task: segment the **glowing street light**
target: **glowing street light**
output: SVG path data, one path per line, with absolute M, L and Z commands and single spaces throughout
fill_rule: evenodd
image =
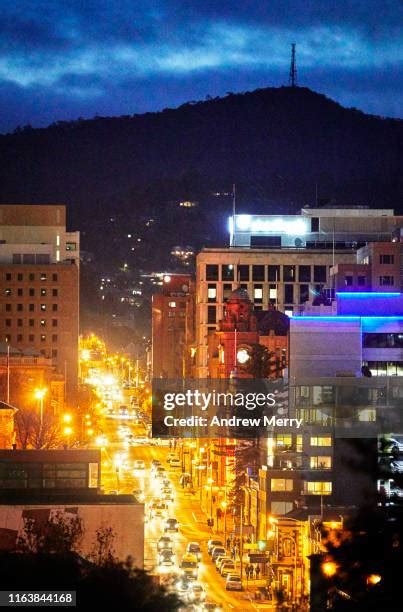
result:
M 381 582 L 382 578 L 379 574 L 372 574 L 368 576 L 366 581 L 368 586 L 374 586 Z
M 337 572 L 338 567 L 336 563 L 332 561 L 325 561 L 321 566 L 322 571 L 325 576 L 329 578 L 333 577 Z
M 71 423 L 72 419 L 72 415 L 67 413 L 63 415 L 63 422 L 66 423 Z
M 45 396 L 47 392 L 47 388 L 42 387 L 44 388 L 39 388 L 35 389 L 34 393 L 34 397 L 39 401 L 40 405 L 40 427 L 42 430 L 43 420 L 43 401 Z

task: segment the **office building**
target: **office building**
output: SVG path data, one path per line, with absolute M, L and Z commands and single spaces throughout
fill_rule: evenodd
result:
M 136 567 L 143 568 L 144 562 L 144 505 L 140 503 L 131 495 L 105 495 L 100 491 L 101 457 L 99 450 L 30 450 L 26 451 L 14 450 L 0 451 L 0 550 L 15 550 L 17 540 L 24 535 L 24 527 L 28 520 L 38 524 L 40 528 L 54 517 L 61 517 L 67 524 L 72 517 L 80 519 L 83 529 L 83 538 L 79 541 L 77 552 L 85 558 L 93 553 L 98 529 L 112 527 L 114 537 L 113 542 L 114 555 L 123 563 L 130 555 Z
M 77 388 L 78 364 L 79 293 L 79 232 L 66 232 L 66 211 L 63 205 L 0 205 L 0 275 L 2 289 L 0 295 L 0 340 L 21 351 L 33 350 L 53 362 L 58 372 L 66 378 L 66 397 L 72 399 Z
M 165 274 L 162 279 L 162 285 L 159 293 L 155 293 L 152 298 L 152 378 L 167 378 L 174 379 L 191 376 L 192 366 L 192 349 L 194 318 L 194 283 L 190 274 Z
M 368 243 L 399 243 L 403 218 L 394 215 L 392 210 L 373 210 L 360 208 L 340 209 L 316 209 L 304 208 L 299 215 L 236 215 L 229 220 L 230 238 L 230 247 L 205 249 L 197 255 L 196 276 L 196 376 L 202 378 L 208 376 L 208 336 L 215 331 L 218 322 L 224 318 L 225 305 L 233 290 L 239 287 L 247 290 L 256 311 L 273 307 L 290 316 L 299 311 L 301 306 L 319 297 L 326 291 L 331 292 L 334 279 L 331 275 L 331 269 L 341 265 L 340 270 L 348 271 L 353 264 L 357 264 L 357 252 L 360 248 L 361 265 L 374 260 L 373 251 L 364 249 Z M 380 278 L 376 281 L 371 277 L 371 286 L 375 287 L 391 281 L 390 277 L 396 273 L 385 269 L 383 274 L 374 269 L 374 274 Z M 393 269 L 400 263 L 396 254 Z M 387 248 L 387 255 L 390 249 L 398 249 L 399 245 Z

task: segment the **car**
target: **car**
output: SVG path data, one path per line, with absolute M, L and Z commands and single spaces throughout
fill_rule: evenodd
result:
M 223 547 L 224 545 L 222 541 L 218 539 L 210 539 L 207 544 L 208 554 L 211 555 L 211 553 L 214 547 L 217 546 L 221 546 Z
M 170 467 L 173 468 L 180 468 L 181 466 L 181 462 L 179 458 L 173 458 L 175 459 L 171 459 L 170 463 Z
M 199 543 L 195 542 L 190 542 L 187 544 L 186 551 L 187 553 L 191 553 L 196 555 L 198 561 L 202 560 L 201 559 L 201 548 Z
M 215 546 L 212 551 L 211 556 L 212 561 L 215 561 L 220 555 L 223 556 L 226 554 L 226 549 L 222 546 Z
M 144 470 L 145 468 L 145 464 L 144 460 L 135 460 L 133 465 L 133 469 L 138 470 Z
M 173 502 L 174 500 L 174 499 L 172 491 L 168 491 L 170 492 L 162 492 L 161 497 L 162 495 L 162 499 L 166 502 Z
M 175 589 L 179 594 L 183 594 L 187 592 L 190 589 L 191 585 L 191 581 L 189 580 L 184 576 L 182 576 L 175 584 Z
M 151 469 L 152 469 L 157 466 L 160 466 L 161 465 L 161 461 L 154 459 L 153 459 L 151 463 Z
M 173 550 L 164 548 L 160 550 L 159 555 L 159 565 L 166 566 L 170 566 L 174 565 L 175 561 L 175 556 Z
M 171 488 L 172 485 L 171 484 L 170 480 L 167 478 L 163 478 L 161 482 L 161 487 L 166 487 Z
M 190 553 L 186 553 L 183 557 L 179 567 L 182 571 L 185 577 L 190 580 L 197 580 L 198 574 L 198 561 L 196 556 Z
M 165 532 L 170 531 L 178 532 L 179 530 L 179 524 L 176 518 L 168 518 L 165 523 L 164 530 Z
M 213 601 L 204 601 L 201 607 L 197 609 L 200 611 L 198 612 L 221 612 L 223 609 L 221 604 Z
M 111 490 L 107 493 L 110 495 L 118 495 L 118 491 L 116 490 Z
M 235 569 L 235 565 L 233 561 L 226 561 L 221 565 L 220 574 L 224 577 L 225 577 L 229 574 L 234 572 L 236 568 Z
M 176 458 L 178 456 L 173 452 L 169 452 L 167 456 L 167 462 L 169 463 L 171 460 L 172 459 Z
M 152 518 L 162 517 L 166 516 L 166 515 L 168 508 L 166 503 L 162 501 L 161 502 L 157 504 L 153 504 L 151 508 L 151 514 Z
M 230 556 L 224 555 L 225 556 L 220 556 L 216 559 L 215 563 L 216 567 L 216 569 L 219 573 L 221 570 L 221 564 L 227 561 L 231 561 L 232 560 Z
M 158 550 L 166 549 L 171 550 L 173 549 L 173 543 L 172 539 L 168 536 L 164 535 L 159 538 L 157 545 Z
M 242 591 L 243 589 L 241 578 L 239 574 L 233 574 L 229 573 L 227 576 L 226 581 L 226 587 L 225 585 L 226 590 L 229 590 Z
M 128 413 L 128 407 L 125 405 L 120 405 L 118 411 L 120 415 L 127 415 Z
M 390 452 L 397 454 L 403 453 L 403 442 L 402 440 L 398 440 L 394 438 L 390 438 L 387 440 L 387 444 L 390 449 Z
M 189 603 L 200 602 L 204 600 L 206 596 L 206 592 L 202 585 L 200 583 L 194 582 L 190 587 L 190 588 L 187 593 L 187 600 Z
M 136 489 L 132 491 L 132 493 L 137 500 L 138 502 L 143 503 L 145 502 L 145 496 L 144 492 L 140 489 Z
M 158 480 L 161 480 L 165 478 L 166 473 L 164 468 L 160 467 L 155 470 L 154 475 Z

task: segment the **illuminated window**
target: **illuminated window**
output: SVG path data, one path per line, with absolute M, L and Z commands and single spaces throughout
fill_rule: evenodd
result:
M 66 251 L 75 251 L 77 250 L 77 246 L 76 242 L 67 242 L 66 245 Z
M 170 301 L 168 304 L 169 307 L 172 308 L 176 308 L 176 302 L 174 301 Z
M 332 466 L 332 460 L 331 456 L 311 456 L 310 459 L 310 467 L 313 469 L 330 469 Z
M 216 302 L 217 294 L 216 284 L 209 284 L 208 287 L 208 301 L 211 302 Z
M 319 436 L 317 437 L 312 437 L 310 438 L 310 442 L 311 446 L 331 446 L 332 444 L 332 440 L 330 436 L 328 437 L 323 436 Z
M 10 296 L 12 292 L 11 288 L 7 288 L 3 290 L 5 291 L 4 292 L 6 296 Z
M 46 292 L 46 288 L 41 288 L 40 292 L 41 296 L 46 296 L 47 290 Z
M 280 447 L 282 446 L 286 446 L 291 447 L 292 443 L 292 436 L 290 435 L 280 435 L 276 436 L 276 445 Z
M 273 300 L 277 299 L 277 289 L 274 285 L 274 287 L 270 286 L 269 291 L 269 299 L 273 299 Z
M 276 479 L 271 479 L 271 491 L 275 492 L 286 491 L 292 491 L 293 489 L 293 480 L 291 479 L 280 479 L 274 478 Z
M 258 302 L 262 302 L 263 300 L 263 289 L 262 285 L 255 285 L 254 288 L 254 301 Z
M 306 493 L 316 495 L 330 495 L 332 492 L 332 482 L 319 481 L 317 482 L 306 482 Z
M 41 311 L 46 311 L 46 304 L 41 304 L 40 307 Z
M 303 436 L 299 435 L 297 435 L 296 438 L 296 452 L 302 452 L 303 450 Z
M 358 411 L 358 419 L 359 421 L 370 422 L 375 422 L 376 420 L 376 409 L 372 409 L 368 408 L 367 409 L 363 409 Z
M 43 327 L 46 326 L 46 321 L 45 319 L 41 319 L 40 321 L 40 325 Z
M 46 273 L 41 273 L 40 275 L 40 279 L 41 281 L 45 281 L 47 280 L 47 276 Z

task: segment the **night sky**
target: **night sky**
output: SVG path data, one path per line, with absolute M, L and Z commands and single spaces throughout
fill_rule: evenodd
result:
M 11 131 L 18 125 L 44 126 L 54 121 L 99 115 L 117 115 L 138 113 L 176 106 L 187 101 L 263 87 L 287 84 L 290 58 L 290 43 L 297 43 L 298 82 L 331 97 L 346 106 L 354 106 L 367 112 L 396 117 L 401 116 L 403 73 L 402 67 L 403 3 L 398 0 L 68 0 L 0 0 L 0 132 Z

